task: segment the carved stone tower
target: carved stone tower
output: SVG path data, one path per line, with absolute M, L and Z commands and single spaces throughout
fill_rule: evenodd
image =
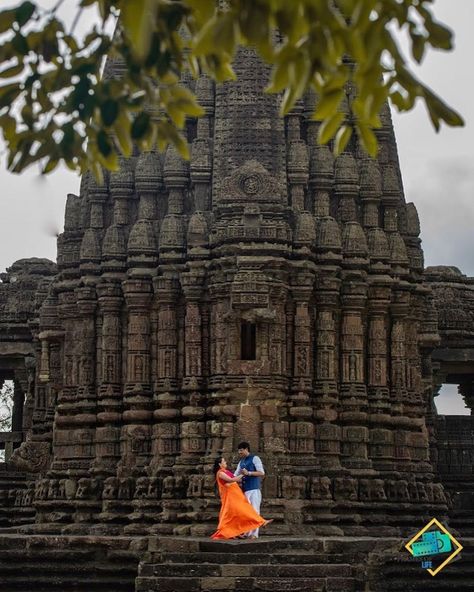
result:
M 263 94 L 268 72 L 251 50 L 240 49 L 235 65 L 238 81 L 215 86 L 206 77 L 190 83 L 207 113 L 198 121 L 189 121 L 187 131 L 193 154 L 188 164 L 170 147 L 164 155 L 152 152 L 128 159 L 100 187 L 86 174 L 79 196 L 68 196 L 65 229 L 58 242 L 58 274 L 42 307 L 40 321 L 41 361 L 38 365 L 31 442 L 50 442 L 51 461 L 37 479 L 34 497 L 38 523 L 54 523 L 65 532 L 142 532 L 207 534 L 214 528 L 218 505 L 209 468 L 218 452 L 232 458 L 239 440 L 248 440 L 264 461 L 267 473 L 264 483 L 265 514 L 275 518 L 274 532 L 375 533 L 382 524 L 386 534 L 446 513 L 443 487 L 434 481 L 425 417 L 430 407 L 432 377 L 430 355 L 438 339 L 436 317 L 423 276 L 423 261 L 416 208 L 405 202 L 389 108 L 383 107 L 377 160 L 366 156 L 354 138 L 345 153 L 334 159 L 330 148 L 315 143 L 319 124 L 311 119 L 315 101 L 310 95 L 284 119 L 278 118 L 279 97 Z M 107 75 L 118 75 L 119 69 L 110 61 Z

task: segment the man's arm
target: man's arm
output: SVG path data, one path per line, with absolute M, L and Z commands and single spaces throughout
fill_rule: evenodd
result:
M 253 460 L 256 470 L 251 472 L 253 476 L 256 476 L 261 477 L 265 476 L 265 473 L 262 461 L 261 461 L 260 457 L 256 456 L 254 456 Z
M 234 476 L 236 476 L 240 475 L 242 471 L 241 466 L 241 461 L 239 461 L 239 462 L 236 469 L 234 473 Z
M 254 471 L 248 471 L 244 469 L 243 471 L 242 471 L 244 475 L 261 477 L 265 477 L 265 473 L 261 459 L 257 456 L 253 456 L 253 462 L 255 466 L 256 470 Z

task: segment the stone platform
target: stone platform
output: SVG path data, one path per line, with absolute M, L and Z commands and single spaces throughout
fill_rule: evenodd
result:
M 471 592 L 474 587 L 474 538 L 461 538 L 464 549 L 460 556 L 434 578 L 408 555 L 403 545 L 406 541 L 398 538 L 352 537 L 284 537 L 264 536 L 256 541 L 217 541 L 194 537 L 131 537 L 30 535 L 15 533 L 0 533 L 0 589 L 4 592 L 50 592 L 70 590 L 76 592 L 178 592 L 244 591 L 277 592 L 412 592 L 439 591 Z

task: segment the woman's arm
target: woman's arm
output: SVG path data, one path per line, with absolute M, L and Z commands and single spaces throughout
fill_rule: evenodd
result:
M 218 471 L 218 477 L 224 481 L 228 483 L 239 482 L 243 479 L 242 475 L 235 476 L 233 477 L 229 477 L 224 471 L 220 471 L 219 473 Z

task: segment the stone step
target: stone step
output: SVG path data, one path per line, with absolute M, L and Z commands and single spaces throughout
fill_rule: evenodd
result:
M 0 560 L 0 577 L 6 577 L 11 574 L 14 575 L 23 571 L 31 573 L 32 571 L 39 576 L 43 574 L 52 577 L 59 574 L 64 574 L 69 575 L 73 572 L 75 577 L 81 577 L 90 575 L 92 573 L 99 575 L 107 574 L 114 575 L 136 573 L 136 564 L 123 565 L 106 563 L 102 564 L 96 561 L 87 563 L 65 562 L 61 560 L 56 562 L 36 560 L 32 562 L 29 557 L 20 562 L 6 562 L 3 557 Z
M 298 565 L 238 564 L 232 563 L 225 564 L 176 563 L 172 564 L 163 563 L 158 565 L 141 564 L 138 572 L 139 576 L 178 577 L 185 573 L 191 576 L 210 576 L 223 577 L 232 576 L 255 577 L 259 576 L 266 577 L 274 576 L 281 577 L 292 577 L 315 578 L 331 576 L 350 576 L 352 572 L 351 566 L 347 564 L 333 565 L 325 563 L 321 564 Z
M 13 576 L 9 575 L 8 578 L 0 577 L 0 589 L 4 592 L 65 592 L 69 590 L 76 592 L 135 592 L 133 581 L 125 580 L 121 577 L 102 577 L 98 578 L 91 574 L 86 578 L 81 581 L 72 574 L 69 578 L 59 578 L 31 575 L 23 574 L 25 575 Z
M 313 553 L 309 551 L 303 551 L 299 553 L 292 549 L 290 553 L 282 551 L 271 553 L 230 553 L 208 552 L 184 553 L 151 553 L 149 559 L 149 563 L 153 564 L 162 563 L 207 563 L 211 564 L 215 563 L 220 564 L 225 560 L 226 563 L 235 564 L 244 564 L 248 563 L 255 564 L 310 564 L 314 563 L 321 564 L 329 562 L 335 564 L 344 563 L 346 557 L 341 554 L 337 554 Z
M 214 591 L 257 592 L 357 592 L 356 583 L 350 578 L 337 577 L 331 578 L 299 577 L 282 578 L 282 577 L 188 577 L 161 578 L 145 577 L 138 577 L 136 581 L 136 592 L 209 592 Z
M 41 552 L 41 554 L 36 553 L 36 554 L 27 549 L 2 549 L 0 552 L 0 567 L 2 563 L 7 561 L 12 562 L 18 561 L 22 563 L 26 560 L 29 562 L 40 562 L 58 559 L 64 562 L 73 562 L 74 564 L 78 564 L 82 562 L 89 562 L 95 558 L 95 550 L 77 549 L 73 551 L 64 549 L 60 550 L 46 549 Z
M 227 555 L 245 554 L 249 557 L 259 554 L 277 555 L 312 554 L 314 563 L 328 563 L 327 557 L 331 558 L 329 562 L 339 563 L 343 555 L 343 561 L 352 563 L 364 561 L 368 554 L 377 549 L 377 539 L 370 537 L 307 537 L 296 538 L 267 536 L 254 541 L 238 540 L 216 541 L 208 539 L 201 539 L 170 537 L 151 537 L 149 544 L 150 562 L 155 563 L 166 561 L 176 561 L 178 554 L 186 553 L 191 554 L 213 554 L 217 557 L 219 562 L 229 562 Z M 400 544 L 400 539 L 388 538 L 383 540 L 385 545 Z M 308 563 L 312 560 L 303 559 L 300 563 Z M 269 561 L 273 563 L 281 563 L 278 559 Z M 206 560 L 202 555 L 202 560 Z
M 474 580 L 472 576 L 463 578 L 459 577 L 447 578 L 445 574 L 440 573 L 433 577 L 429 574 L 422 573 L 423 569 L 420 569 L 420 576 L 408 578 L 401 577 L 391 580 L 386 579 L 382 582 L 375 584 L 370 584 L 369 592 L 472 592 L 474 585 Z
M 247 553 L 262 552 L 269 552 L 273 553 L 281 551 L 287 551 L 294 549 L 298 551 L 321 552 L 325 551 L 323 538 L 310 537 L 304 538 L 274 537 L 261 537 L 256 540 L 219 540 L 176 537 L 151 537 L 149 543 L 149 551 L 154 552 L 188 553 L 195 552 L 211 552 L 228 553 L 243 552 Z
M 236 551 L 236 549 L 245 549 L 245 552 L 250 553 L 257 551 L 260 552 L 271 552 L 291 550 L 292 549 L 305 550 L 313 552 L 322 552 L 324 549 L 322 540 L 312 539 L 295 540 L 287 539 L 261 538 L 257 540 L 220 541 L 204 540 L 199 543 L 199 550 L 205 552 L 212 552 L 231 553 Z
M 348 577 L 352 576 L 352 567 L 347 564 L 331 565 L 333 564 L 289 565 L 247 564 L 235 564 L 230 562 L 225 564 L 214 564 L 184 563 L 149 565 L 151 564 L 141 564 L 139 568 L 139 577 L 150 577 L 154 576 L 160 578 L 179 577 L 186 573 L 191 577 L 236 577 L 265 578 L 269 577 L 282 578 L 297 578 Z

